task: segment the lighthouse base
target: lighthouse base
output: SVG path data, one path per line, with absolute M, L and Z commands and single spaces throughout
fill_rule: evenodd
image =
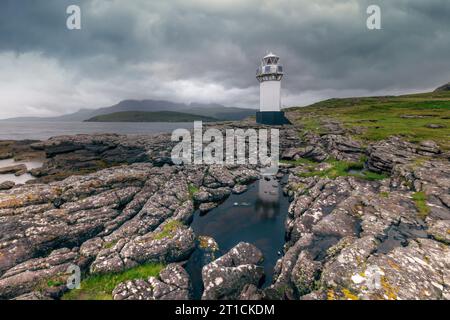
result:
M 258 124 L 271 125 L 280 125 L 291 124 L 289 120 L 285 117 L 285 113 L 281 111 L 265 111 L 261 112 L 259 111 L 257 112 L 256 113 L 256 121 Z

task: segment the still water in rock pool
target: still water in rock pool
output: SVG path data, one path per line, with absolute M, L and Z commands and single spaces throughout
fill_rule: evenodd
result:
M 240 242 L 246 242 L 251 243 L 261 250 L 264 255 L 265 282 L 263 286 L 267 286 L 272 282 L 273 274 L 273 269 L 282 251 L 285 240 L 285 229 L 284 225 L 289 205 L 289 199 L 283 195 L 282 186 L 287 178 L 286 176 L 281 182 L 274 178 L 270 180 L 261 180 L 252 184 L 245 193 L 238 195 L 233 194 L 223 203 L 216 208 L 206 214 L 202 215 L 196 211 L 191 227 L 198 236 L 208 236 L 214 238 L 219 247 L 219 251 L 215 253 L 215 258 L 220 257 Z M 186 264 L 186 269 L 190 275 L 193 285 L 195 299 L 201 298 L 203 287 L 201 272 L 205 260 L 201 249 L 196 249 Z
M 16 161 L 13 159 L 5 159 L 0 161 L 0 168 L 2 168 L 19 165 L 25 165 L 28 171 L 29 170 L 41 167 L 44 162 L 40 160 L 28 161 Z M 11 181 L 17 184 L 21 184 L 25 183 L 30 180 L 34 180 L 34 177 L 30 175 L 32 174 L 26 173 L 19 175 L 17 175 L 10 173 L 6 174 L 0 174 L 0 183 L 7 181 Z

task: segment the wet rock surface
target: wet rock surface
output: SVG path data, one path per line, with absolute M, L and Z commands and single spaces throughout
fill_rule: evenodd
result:
M 428 141 L 415 145 L 394 137 L 388 140 L 373 144 L 367 150 L 368 158 L 366 165 L 374 171 L 391 173 L 390 177 L 379 181 L 367 181 L 361 178 L 343 176 L 332 180 L 325 177 L 298 177 L 299 168 L 292 168 L 286 191 L 293 199 L 286 224 L 287 239 L 284 256 L 277 262 L 275 282 L 265 292 L 276 293 L 276 298 L 287 299 L 449 299 L 450 256 L 448 244 L 449 216 L 448 196 L 450 189 L 450 164 L 436 144 Z M 353 153 L 357 150 L 351 148 L 345 152 Z
M 11 158 L 45 153 L 47 157 L 44 167 L 32 171 L 38 179 L 31 184 L 21 185 L 1 184 L 0 191 L 0 299 L 58 299 L 66 290 L 67 270 L 70 265 L 78 265 L 84 273 L 93 275 L 124 271 L 142 264 L 156 262 L 168 265 L 157 277 L 130 280 L 119 284 L 113 292 L 114 299 L 187 299 L 193 297 L 189 277 L 180 265 L 201 245 L 206 253 L 202 275 L 204 286 L 203 299 L 450 299 L 450 251 L 450 167 L 448 154 L 431 140 L 415 144 L 394 137 L 365 146 L 354 140 L 337 121 L 322 123 L 323 129 L 320 135 L 292 126 L 284 126 L 280 132 L 280 158 L 291 161 L 280 166 L 280 175 L 290 175 L 284 192 L 292 201 L 285 225 L 286 244 L 275 267 L 273 283 L 266 288 L 260 286 L 265 273 L 260 265 L 262 253 L 252 244 L 241 243 L 217 260 L 215 254 L 217 243 L 212 239 L 196 235 L 189 226 L 197 209 L 206 212 L 218 206 L 232 194 L 244 193 L 248 184 L 260 178 L 258 167 L 251 165 L 216 166 L 212 165 L 172 165 L 170 158 L 172 144 L 168 135 L 153 136 L 87 135 L 56 137 L 44 142 L 0 143 L 0 157 Z M 331 160 L 354 162 L 364 161 L 364 169 L 385 174 L 385 179 L 372 181 L 352 176 L 305 176 L 303 166 L 292 162 L 308 158 L 319 172 L 332 169 Z M 240 127 L 247 130 L 256 126 L 250 122 L 241 122 Z M 226 123 L 218 126 L 222 129 L 234 128 L 236 123 Z
M 14 187 L 15 185 L 15 183 L 11 181 L 7 181 L 0 183 L 0 190 L 8 190 Z
M 41 168 L 32 170 L 32 174 L 44 182 L 64 178 L 71 174 L 82 172 L 90 172 L 105 168 L 122 164 L 129 164 L 141 162 L 151 162 L 155 164 L 162 165 L 166 163 L 171 163 L 170 156 L 170 151 L 174 144 L 170 140 L 170 136 L 166 134 L 151 136 L 129 136 L 114 134 L 96 134 L 92 135 L 85 135 L 65 136 L 55 137 L 43 142 L 36 142 L 30 147 L 37 151 L 45 152 L 47 159 Z
M 77 265 L 81 267 L 86 267 L 88 261 L 78 253 L 77 249 L 71 249 L 64 248 L 53 251 L 51 254 L 44 258 L 31 259 L 23 263 L 19 264 L 2 274 L 0 278 L 0 299 L 9 299 L 23 296 L 29 294 L 34 294 L 34 290 L 39 292 L 39 300 L 54 298 L 59 298 L 67 289 L 67 280 L 70 274 L 69 267 L 73 265 Z
M 139 265 L 152 262 L 168 264 L 186 260 L 197 245 L 196 236 L 189 227 L 196 206 L 203 204 L 194 200 L 196 193 L 189 190 L 194 187 L 200 194 L 204 192 L 211 208 L 229 195 L 236 184 L 244 185 L 258 179 L 259 173 L 254 167 L 240 166 L 223 167 L 205 166 L 173 166 L 156 163 L 135 163 L 103 169 L 89 174 L 71 176 L 61 181 L 20 185 L 2 191 L 0 198 L 0 298 L 33 297 L 36 287 L 40 286 L 45 298 L 59 298 L 66 288 L 63 280 L 67 278 L 66 270 L 71 263 L 80 266 L 81 270 L 90 274 L 100 274 L 124 271 Z M 38 149 L 42 148 L 52 157 L 58 154 L 71 154 L 80 148 L 80 136 L 66 142 L 66 137 L 33 146 Z M 84 137 L 87 146 L 95 141 L 95 137 Z M 152 299 L 164 298 L 153 292 Z M 168 282 L 163 276 L 157 281 Z M 102 134 L 102 144 L 105 140 Z
M 45 154 L 42 150 L 38 151 L 32 148 L 32 144 L 40 142 L 36 140 L 24 140 L 18 141 L 6 140 L 4 141 L 0 141 L 0 160 L 10 159 L 14 159 L 17 161 L 23 161 L 35 159 L 41 159 L 45 158 Z
M 12 174 L 19 175 L 23 174 L 27 172 L 27 168 L 25 165 L 21 164 L 17 165 L 14 165 L 0 168 L 0 174 Z

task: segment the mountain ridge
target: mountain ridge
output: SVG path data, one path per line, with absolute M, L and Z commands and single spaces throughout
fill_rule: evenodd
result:
M 150 99 L 140 100 L 129 99 L 123 100 L 112 106 L 95 109 L 81 109 L 76 112 L 60 116 L 52 117 L 17 117 L 5 119 L 0 119 L 0 122 L 7 121 L 31 121 L 46 121 L 51 122 L 55 121 L 72 122 L 81 122 L 97 116 L 120 112 L 147 112 L 170 111 L 214 118 L 218 120 L 227 121 L 241 120 L 255 114 L 256 110 L 252 109 L 232 107 L 226 107 L 222 105 L 213 103 L 209 104 L 197 103 L 189 103 L 189 104 L 173 102 L 164 100 L 154 100 Z
M 218 120 L 215 118 L 185 113 L 170 111 L 158 111 L 154 112 L 142 111 L 124 111 L 122 112 L 118 112 L 96 116 L 83 121 L 86 122 L 185 122 L 198 121 L 213 122 Z

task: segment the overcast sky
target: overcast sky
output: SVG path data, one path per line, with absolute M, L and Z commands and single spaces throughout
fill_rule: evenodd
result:
M 29 115 L 40 116 L 57 115 L 75 111 L 81 108 L 96 108 L 112 105 L 124 99 L 162 99 L 180 102 L 214 102 L 229 106 L 254 107 L 259 105 L 259 89 L 255 74 L 260 58 L 269 50 L 281 56 L 286 74 L 282 84 L 282 104 L 286 106 L 305 105 L 318 100 L 333 97 L 406 93 L 429 90 L 450 81 L 450 0 L 444 0 L 161 0 L 41 0 L 0 0 L 0 118 Z M 71 31 L 66 28 L 66 7 L 72 4 L 80 5 L 82 12 L 82 30 Z M 366 9 L 371 4 L 378 4 L 382 10 L 382 30 L 369 31 L 366 26 Z

